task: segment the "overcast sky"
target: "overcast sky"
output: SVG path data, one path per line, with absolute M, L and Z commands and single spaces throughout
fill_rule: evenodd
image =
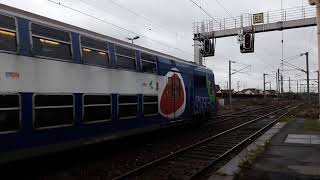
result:
M 56 2 L 60 2 L 60 5 L 44 0 L 0 0 L 0 3 L 5 4 L 81 27 L 123 40 L 127 37 L 132 37 L 138 34 L 142 37 L 135 41 L 136 44 L 182 58 L 188 60 L 193 60 L 192 22 L 211 19 L 197 7 L 188 0 L 51 0 Z M 206 59 L 206 65 L 213 70 L 216 76 L 216 83 L 225 89 L 228 78 L 228 60 L 232 60 L 237 62 L 232 69 L 239 69 L 246 65 L 252 65 L 247 74 L 237 74 L 233 76 L 233 88 L 237 89 L 237 81 L 240 81 L 240 89 L 246 87 L 263 88 L 263 73 L 273 74 L 267 77 L 267 81 L 272 80 L 272 88 L 275 89 L 275 71 L 280 66 L 281 52 L 281 31 L 262 33 L 256 35 L 255 49 L 255 53 L 251 54 L 241 54 L 239 50 L 239 45 L 234 37 L 217 39 L 216 56 Z M 316 78 L 317 63 L 316 34 L 316 27 L 304 28 L 284 31 L 284 58 L 293 56 L 308 51 L 310 52 L 311 79 Z M 245 13 L 255 13 L 281 9 L 281 0 L 267 0 L 263 1 L 251 0 L 218 0 L 233 16 L 238 16 Z M 215 0 L 194 0 L 212 15 L 216 19 L 221 19 L 230 17 Z M 283 0 L 284 8 L 303 6 L 308 6 L 308 0 Z M 305 79 L 305 74 L 296 71 L 296 72 L 285 73 L 285 79 L 291 78 L 292 79 Z M 291 62 L 301 68 L 305 68 L 305 60 L 303 56 Z M 98 20 L 75 11 L 74 9 L 98 18 Z M 291 89 L 296 92 L 296 81 Z M 288 84 L 286 81 L 284 89 L 288 90 Z M 72 10 L 61 5 L 73 8 Z

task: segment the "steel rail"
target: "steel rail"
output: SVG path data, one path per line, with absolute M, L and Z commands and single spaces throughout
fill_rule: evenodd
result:
M 239 113 L 239 115 L 235 115 L 227 116 L 225 117 L 229 117 L 228 118 L 220 120 L 212 121 L 211 123 L 211 121 L 206 124 L 210 125 L 216 124 L 232 120 L 237 118 L 244 117 L 257 117 L 256 115 L 252 116 L 254 115 L 245 114 L 248 113 L 255 113 L 260 112 L 264 110 L 268 110 L 278 107 L 277 105 L 272 105 L 274 106 L 269 106 L 265 107 L 252 110 L 253 111 L 248 111 L 243 113 Z
M 145 169 L 149 168 L 165 160 L 175 156 L 200 145 L 209 141 L 216 138 L 221 136 L 239 129 L 243 127 L 251 124 L 267 117 L 278 112 L 294 107 L 294 106 L 287 106 L 283 108 L 282 108 L 262 116 L 240 125 L 223 132 L 220 133 L 205 139 L 186 147 L 170 154 L 148 163 L 135 169 L 128 172 L 124 174 L 112 179 L 113 180 L 117 180 L 124 179 L 137 174 Z M 296 108 L 300 106 L 301 105 L 295 107 Z M 279 118 L 275 119 L 278 120 Z M 286 115 L 288 113 L 287 111 Z
M 289 108 L 287 109 L 291 109 L 280 116 L 274 120 L 266 125 L 262 128 L 257 131 L 253 134 L 249 136 L 249 137 L 245 139 L 241 142 L 236 145 L 235 146 L 224 153 L 215 160 L 209 164 L 209 165 L 205 167 L 197 173 L 190 177 L 189 179 L 194 179 L 199 176 L 204 172 L 210 168 L 217 162 L 228 155 L 229 154 L 237 149 L 243 145 L 247 143 L 252 141 L 256 137 L 267 129 L 269 128 L 277 122 L 282 118 L 291 112 L 295 110 L 301 106 L 301 104 L 292 108 L 292 109 Z
M 247 110 L 236 112 L 229 114 L 224 114 L 216 115 L 215 118 L 228 117 L 236 115 L 245 113 L 253 111 L 259 110 L 270 107 L 274 107 L 278 105 L 268 105 L 270 106 L 261 107 Z

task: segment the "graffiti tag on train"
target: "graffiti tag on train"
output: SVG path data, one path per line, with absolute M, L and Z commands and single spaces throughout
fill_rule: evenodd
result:
M 197 96 L 195 97 L 194 106 L 194 113 L 198 113 L 205 112 L 211 109 L 212 109 L 212 105 L 209 97 L 205 97 Z

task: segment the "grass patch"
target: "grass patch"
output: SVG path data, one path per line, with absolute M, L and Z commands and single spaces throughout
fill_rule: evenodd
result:
M 307 119 L 305 120 L 304 129 L 309 131 L 320 132 L 320 121 L 317 119 Z
M 318 119 L 319 115 L 319 109 L 316 107 L 312 107 L 312 106 L 310 107 L 306 107 L 302 108 L 298 111 L 295 112 L 295 116 L 298 117 L 310 119 Z
M 286 116 L 282 118 L 281 118 L 280 122 L 287 122 L 288 123 L 292 121 L 297 117 L 293 115 L 289 115 L 287 116 Z
M 253 165 L 254 163 L 257 159 L 259 157 L 263 154 L 270 143 L 269 141 L 264 144 L 266 145 L 258 145 L 256 149 L 249 152 L 246 160 L 245 160 L 239 165 L 239 169 L 238 170 L 235 174 L 235 179 L 245 179 L 246 172 L 247 173 Z

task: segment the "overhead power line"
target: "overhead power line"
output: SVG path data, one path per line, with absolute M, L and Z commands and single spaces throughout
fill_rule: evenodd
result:
M 143 19 L 148 22 L 156 26 L 160 29 L 176 36 L 180 36 L 178 37 L 183 38 L 185 37 L 179 33 L 170 31 L 169 29 L 168 31 L 168 27 L 166 27 L 163 25 L 156 23 L 152 20 L 145 16 L 138 13 L 139 12 L 134 11 L 127 7 L 119 3 L 112 0 L 109 0 L 111 3 L 123 9 L 140 18 Z M 86 4 L 89 5 L 91 5 L 83 0 L 80 0 L 81 2 Z M 151 30 L 150 27 L 149 30 Z
M 214 17 L 203 8 L 198 4 L 192 0 L 188 0 L 191 2 L 196 6 L 203 12 L 213 20 L 218 23 L 219 23 Z
M 167 44 L 161 42 L 148 37 L 142 34 L 137 33 L 133 31 L 120 26 L 107 21 L 103 19 L 90 14 L 77 9 L 71 7 L 63 4 L 59 2 L 57 2 L 53 0 L 47 0 L 50 2 L 63 7 L 65 8 L 76 12 L 94 19 L 102 22 L 108 24 L 125 31 L 133 34 L 144 38 L 159 44 L 169 48 L 172 48 L 184 53 L 186 53 L 192 56 L 193 56 L 192 54 L 188 52 L 183 50 L 176 47 L 171 46 Z
M 217 4 L 231 17 L 234 19 L 236 18 L 232 16 L 234 15 L 232 15 L 219 1 L 220 0 L 216 0 Z
M 192 0 L 188 0 L 196 6 L 209 17 L 214 21 L 219 24 L 221 23 L 215 19 L 212 15 L 203 8 L 201 7 L 203 6 L 201 6 L 194 1 Z M 235 40 L 239 40 L 234 36 L 233 37 L 237 39 Z

